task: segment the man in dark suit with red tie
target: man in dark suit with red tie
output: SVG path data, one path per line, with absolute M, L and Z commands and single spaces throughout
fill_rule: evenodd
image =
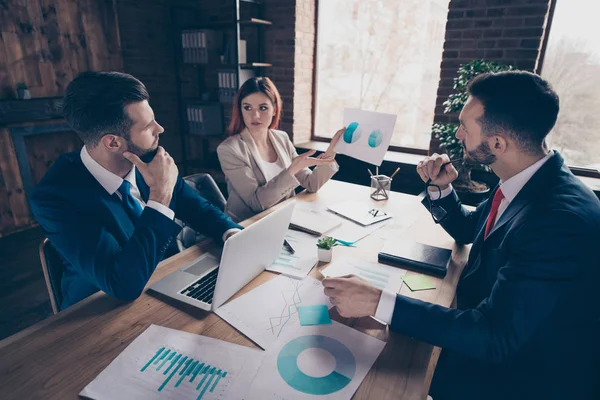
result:
M 417 171 L 428 187 L 423 203 L 432 210 L 433 218 L 460 244 L 474 243 L 457 288 L 457 309 L 451 309 L 380 290 L 356 277 L 324 279 L 325 293 L 330 296 L 342 316 L 357 317 L 372 315 L 388 323 L 391 329 L 443 348 L 429 392 L 434 400 L 533 399 L 599 399 L 600 302 L 595 289 L 600 282 L 600 266 L 596 248 L 600 243 L 600 202 L 593 192 L 571 173 L 558 152 L 548 150 L 545 139 L 555 123 L 559 109 L 559 98 L 547 82 L 538 76 L 527 72 L 513 71 L 479 76 L 469 84 L 470 97 L 460 116 L 460 126 L 456 135 L 465 147 L 465 158 L 489 166 L 500 179 L 500 184 L 492 191 L 490 199 L 471 211 L 463 207 L 451 184 L 459 175 L 446 156 L 434 154 L 418 164 Z

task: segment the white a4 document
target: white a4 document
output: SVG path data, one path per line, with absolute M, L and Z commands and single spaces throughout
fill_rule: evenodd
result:
M 344 111 L 344 123 L 346 129 L 343 135 L 338 142 L 335 148 L 336 152 L 379 166 L 382 162 L 391 140 L 397 117 L 396 115 L 366 111 L 359 109 L 354 109 L 346 108 Z

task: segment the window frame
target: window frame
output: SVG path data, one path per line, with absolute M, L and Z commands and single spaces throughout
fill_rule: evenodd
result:
M 331 138 L 318 136 L 315 134 L 316 114 L 317 79 L 318 51 L 318 32 L 319 10 L 319 4 L 320 0 L 315 0 L 315 8 L 314 29 L 315 35 L 313 57 L 312 89 L 312 100 L 311 123 L 311 134 L 310 139 L 311 141 L 326 142 L 331 142 Z M 431 144 L 427 149 L 389 145 L 388 151 L 400 152 L 403 153 L 423 155 L 428 155 L 431 148 Z
M 331 142 L 331 138 L 322 137 L 315 134 L 316 112 L 317 81 L 318 43 L 319 0 L 315 0 L 315 10 L 314 27 L 315 35 L 313 56 L 312 91 L 311 128 L 311 133 L 310 140 L 318 142 Z M 558 0 L 550 0 L 550 5 L 547 17 L 547 21 L 545 30 L 541 39 L 541 45 L 538 57 L 538 61 L 534 72 L 540 76 L 542 69 L 545 56 L 556 5 Z M 430 146 L 426 149 L 405 147 L 390 145 L 387 151 L 411 154 L 423 155 L 428 156 L 432 150 L 430 138 Z M 596 178 L 600 178 L 600 171 L 587 168 L 568 166 L 572 173 L 577 176 Z

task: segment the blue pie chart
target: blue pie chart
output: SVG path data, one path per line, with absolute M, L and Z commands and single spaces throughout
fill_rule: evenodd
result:
M 377 129 L 370 134 L 368 139 L 368 143 L 371 148 L 375 148 L 381 145 L 383 139 L 383 135 L 381 131 Z
M 344 142 L 350 144 L 354 143 L 359 140 L 359 139 L 361 135 L 361 129 L 359 129 L 359 125 L 358 122 L 351 122 L 347 127 L 345 131 L 343 136 Z
M 278 372 L 285 382 L 293 388 L 303 393 L 314 395 L 326 395 L 339 391 L 348 385 L 351 381 L 356 371 L 356 361 L 351 351 L 343 344 L 337 340 L 326 336 L 316 335 L 308 335 L 296 338 L 287 343 L 280 351 L 277 358 L 277 364 Z M 336 362 L 336 367 L 329 375 L 318 377 L 310 376 L 301 371 L 297 364 L 298 357 L 303 351 L 312 348 L 318 348 L 326 351 L 332 355 Z

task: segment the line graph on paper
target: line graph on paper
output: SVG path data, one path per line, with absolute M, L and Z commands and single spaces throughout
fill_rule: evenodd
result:
M 221 307 L 214 312 L 264 349 L 274 345 L 275 341 L 287 332 L 296 330 L 300 327 L 297 309 L 298 305 L 306 305 L 327 304 L 330 308 L 329 298 L 325 296 L 321 282 L 311 277 L 300 280 L 280 275 L 275 278 Z
M 288 322 L 293 318 L 297 318 L 298 313 L 297 308 L 302 302 L 299 291 L 303 281 L 299 281 L 288 278 L 291 284 L 294 288 L 290 295 L 290 291 L 282 291 L 281 294 L 284 304 L 281 313 L 278 317 L 269 317 L 270 328 L 269 329 L 274 336 L 279 337 Z

